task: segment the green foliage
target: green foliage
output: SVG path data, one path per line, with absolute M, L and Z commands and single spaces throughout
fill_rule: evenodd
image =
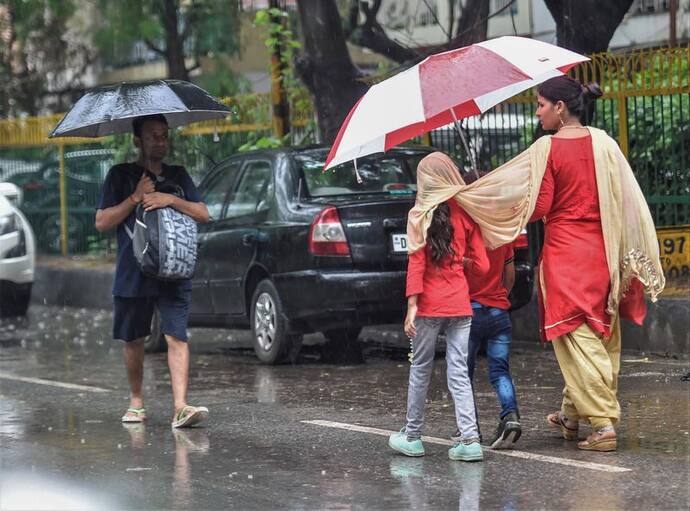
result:
M 291 141 L 291 135 L 287 133 L 284 137 L 280 138 L 272 136 L 263 136 L 259 133 L 252 133 L 252 134 L 247 142 L 238 148 L 238 152 L 246 152 L 261 149 L 267 149 L 283 147 L 289 145 Z
M 690 193 L 690 125 L 688 121 L 690 109 L 690 94 L 635 96 L 626 98 L 628 144 L 628 160 L 648 201 L 657 225 L 678 225 L 690 223 L 690 204 L 687 199 Z M 688 83 L 689 64 L 686 58 L 673 61 L 675 68 L 670 69 L 669 60 L 654 61 L 646 67 L 628 75 L 626 79 L 628 86 L 632 84 L 642 88 L 654 85 L 680 87 Z M 618 99 L 597 100 L 595 119 L 595 125 L 607 131 L 616 138 L 620 138 Z M 624 86 L 613 79 L 609 86 L 614 91 Z M 685 202 L 680 201 L 678 197 L 685 197 Z
M 207 62 L 206 71 L 194 80 L 199 86 L 208 91 L 215 96 L 220 97 L 232 96 L 237 94 L 248 93 L 251 89 L 251 82 L 245 78 L 237 74 L 228 66 L 226 55 L 216 53 L 211 57 L 209 57 Z
M 76 0 L 4 0 L 0 7 L 0 116 L 17 116 L 27 113 L 34 116 L 40 108 L 43 97 L 51 87 L 60 88 L 79 85 L 82 76 L 78 71 L 90 58 L 92 53 L 87 43 L 79 38 L 79 27 L 69 23 L 76 11 Z M 66 76 L 64 69 L 75 69 L 74 76 Z
M 255 27 L 263 27 L 266 33 L 265 44 L 272 54 L 278 51 L 280 56 L 281 68 L 281 80 L 291 102 L 299 93 L 300 83 L 296 77 L 293 65 L 296 50 L 301 48 L 301 44 L 296 39 L 294 33 L 289 27 L 289 17 L 288 13 L 280 9 L 274 8 L 266 10 L 261 10 L 256 12 L 254 23 Z
M 308 111 L 311 107 L 311 100 L 302 92 L 301 83 L 297 78 L 294 67 L 295 52 L 302 46 L 297 40 L 294 33 L 290 28 L 290 17 L 288 13 L 280 9 L 272 8 L 257 11 L 254 21 L 255 27 L 262 27 L 265 32 L 265 44 L 271 54 L 279 53 L 280 59 L 280 69 L 282 85 L 286 93 L 291 109 L 298 111 Z M 281 138 L 270 136 L 253 135 L 248 142 L 239 147 L 239 151 L 248 151 L 258 149 L 275 148 L 291 144 L 292 138 L 289 134 Z M 315 128 L 315 122 L 311 120 L 305 128 L 305 133 L 301 140 L 311 136 Z M 259 118 L 261 113 L 255 112 Z
M 236 2 L 232 0 L 197 0 L 193 2 L 174 0 L 179 22 L 178 35 L 186 60 L 191 60 L 194 68 L 200 66 L 204 58 L 204 72 L 198 79 L 201 86 L 216 96 L 232 95 L 246 87 L 230 69 L 224 59 L 239 52 L 239 15 Z M 158 48 L 162 57 L 171 49 L 166 47 L 167 36 L 165 22 L 165 11 L 162 0 L 97 0 L 102 14 L 100 25 L 94 26 L 93 37 L 106 63 L 116 67 L 127 64 L 135 47 Z
M 118 163 L 136 159 L 137 155 L 137 151 L 132 141 L 132 134 L 119 134 L 103 138 L 102 146 L 105 148 L 114 150 L 114 161 Z
M 91 256 L 98 256 L 100 257 L 108 255 L 111 251 L 110 248 L 110 244 L 108 238 L 101 235 L 88 235 L 86 242 L 86 253 Z

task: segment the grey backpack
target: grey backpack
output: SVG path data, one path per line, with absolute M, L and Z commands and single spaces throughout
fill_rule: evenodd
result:
M 135 258 L 142 272 L 147 276 L 162 280 L 182 280 L 191 278 L 194 272 L 197 254 L 197 224 L 192 218 L 170 207 L 162 208 L 148 212 L 144 210 L 143 205 L 136 207 L 134 230 L 125 224 L 125 229 L 132 240 L 132 246 Z M 184 198 L 184 194 L 178 185 L 174 185 L 173 193 Z M 157 191 L 165 192 L 164 187 L 157 187 Z

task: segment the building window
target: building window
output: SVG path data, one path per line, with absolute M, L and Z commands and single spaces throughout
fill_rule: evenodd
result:
M 492 0 L 491 10 L 492 14 L 497 12 L 504 8 L 511 3 L 511 0 Z M 516 1 L 512 3 L 511 7 L 502 11 L 498 16 L 509 15 L 516 15 L 518 12 L 518 2 Z
M 427 1 L 427 3 L 418 15 L 417 24 L 419 26 L 425 26 L 432 25 L 436 24 L 436 20 L 438 19 L 438 6 L 436 1 Z
M 630 12 L 634 14 L 650 14 L 668 12 L 670 9 L 671 0 L 635 0 Z M 680 2 L 676 1 L 676 5 L 678 6 Z

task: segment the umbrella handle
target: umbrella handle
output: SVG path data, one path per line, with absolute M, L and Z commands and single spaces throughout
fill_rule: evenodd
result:
M 354 168 L 356 179 L 358 184 L 362 184 L 363 182 L 363 180 L 361 176 L 358 171 L 357 161 L 357 157 L 353 159 L 354 164 Z
M 450 112 L 454 122 L 454 125 L 460 137 L 467 155 L 470 160 L 471 165 L 474 173 L 477 179 L 480 177 L 478 172 L 475 159 L 470 151 L 469 145 L 464 133 L 458 120 L 453 109 L 451 107 Z

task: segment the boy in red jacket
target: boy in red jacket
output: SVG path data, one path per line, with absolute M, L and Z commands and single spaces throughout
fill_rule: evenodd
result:
M 471 269 L 471 261 L 467 272 L 473 316 L 469 344 L 468 367 L 469 378 L 473 380 L 477 352 L 482 344 L 486 349 L 489 374 L 489 379 L 497 394 L 501 407 L 498 427 L 493 435 L 485 444 L 495 449 L 511 448 L 521 435 L 519 415 L 514 386 L 510 371 L 509 360 L 510 345 L 512 338 L 512 326 L 509 311 L 511 305 L 508 297 L 514 282 L 515 274 L 512 245 L 509 244 L 487 252 L 490 268 L 488 273 L 479 277 Z M 459 431 L 453 437 L 459 436 Z

